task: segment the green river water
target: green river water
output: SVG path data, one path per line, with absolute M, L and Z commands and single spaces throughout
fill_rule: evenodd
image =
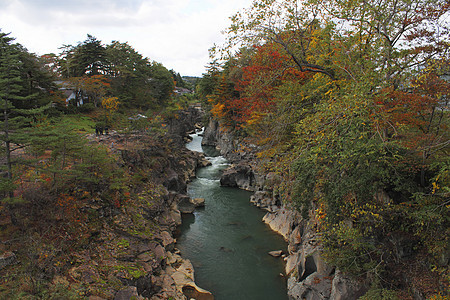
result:
M 268 226 L 262 222 L 264 212 L 251 204 L 249 200 L 251 193 L 235 188 L 221 187 L 219 181 L 221 172 L 228 166 L 228 162 L 213 149 L 201 149 L 201 137 L 196 134 L 187 146 L 191 150 L 204 152 L 213 165 L 198 170 L 196 179 L 191 182 L 188 187 L 188 194 L 193 198 L 205 198 L 205 208 L 198 209 L 191 215 L 184 215 L 177 243 L 183 257 L 190 259 L 194 266 L 196 283 L 201 287 L 212 292 L 217 300 L 278 300 L 287 299 L 286 283 L 281 274 L 284 270 L 284 264 L 282 258 L 275 258 L 269 255 L 268 251 L 279 250 L 286 250 L 287 245 L 282 237 L 272 232 Z

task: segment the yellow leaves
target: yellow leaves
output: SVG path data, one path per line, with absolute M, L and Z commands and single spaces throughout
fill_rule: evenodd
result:
M 225 105 L 220 103 L 218 103 L 214 105 L 211 111 L 214 116 L 218 118 L 219 118 L 223 117 Z
M 317 209 L 315 211 L 315 216 L 318 221 L 321 221 L 325 219 L 327 215 L 326 213 L 326 209 L 324 204 L 322 202 Z
M 102 107 L 110 111 L 115 111 L 117 110 L 120 103 L 118 100 L 118 97 L 103 97 L 101 101 Z
M 434 182 L 432 182 L 432 194 L 434 195 L 437 191 L 438 189 L 439 191 L 440 187 L 438 184 L 439 179 L 441 175 L 440 173 L 436 178 Z M 446 173 L 445 171 L 444 174 Z
M 436 183 L 438 182 L 434 182 L 432 183 L 433 191 L 432 189 L 432 194 L 435 194 L 438 189 L 440 188 L 438 184 Z
M 378 212 L 384 211 L 383 210 L 383 209 L 373 204 L 367 203 L 362 206 L 353 208 L 353 210 L 350 215 L 351 219 L 370 218 L 375 219 L 379 221 L 382 221 L 382 217 Z
M 251 125 L 249 126 L 256 124 L 261 121 L 261 120 L 266 114 L 260 112 L 254 111 L 256 112 L 253 112 L 248 120 L 246 121 L 247 125 Z

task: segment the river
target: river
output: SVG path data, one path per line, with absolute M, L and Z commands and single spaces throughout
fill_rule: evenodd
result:
M 268 226 L 261 221 L 265 212 L 252 205 L 249 201 L 251 193 L 246 191 L 235 188 L 221 187 L 219 181 L 221 172 L 228 166 L 228 162 L 215 149 L 207 148 L 202 149 L 201 142 L 201 136 L 194 134 L 191 142 L 187 144 L 187 149 L 203 152 L 212 165 L 198 170 L 197 177 L 188 186 L 188 193 L 191 198 L 205 198 L 205 208 L 197 209 L 193 214 L 183 215 L 183 221 L 177 243 L 183 257 L 191 260 L 195 270 L 196 283 L 201 287 L 212 292 L 216 300 L 282 300 L 287 299 L 286 282 L 281 275 L 284 271 L 284 264 L 282 258 L 275 258 L 269 255 L 268 251 L 279 250 L 286 251 L 287 244 L 282 237 L 272 232 Z

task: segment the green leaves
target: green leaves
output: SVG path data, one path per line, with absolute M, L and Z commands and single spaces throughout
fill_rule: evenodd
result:
M 97 108 L 100 97 L 111 94 L 119 98 L 122 106 L 128 108 L 154 109 L 166 105 L 174 89 L 174 80 L 171 73 L 161 64 L 150 60 L 139 53 L 127 43 L 122 43 L 115 41 L 108 45 L 104 45 L 93 36 L 88 35 L 88 39 L 76 46 L 66 46 L 65 50 L 60 54 L 59 71 L 67 80 L 69 86 L 77 92 L 76 107 L 81 103 L 92 102 Z
M 14 182 L 13 165 L 20 160 L 12 156 L 16 151 L 26 146 L 30 140 L 28 134 L 32 119 L 50 107 L 50 105 L 45 105 L 34 100 L 39 94 L 43 93 L 44 88 L 38 85 L 31 79 L 33 75 L 40 73 L 39 67 L 36 62 L 37 58 L 30 54 L 22 47 L 18 44 L 11 43 L 14 39 L 5 34 L 0 31 L 0 110 L 1 114 L 0 121 L 1 134 L 0 132 L 1 150 L 4 152 L 6 160 L 4 169 L 6 172 L 6 178 L 2 177 L 0 181 L 6 180 L 2 185 L 0 192 L 6 192 L 11 199 L 13 196 L 13 187 L 12 183 Z M 35 81 L 39 82 L 43 78 L 37 75 Z
M 374 273 L 380 271 L 380 256 L 381 252 L 373 241 L 367 238 L 367 234 L 361 232 L 359 227 L 355 227 L 349 222 L 345 222 L 343 221 L 333 226 L 330 230 L 326 232 L 323 240 L 323 244 L 325 248 L 325 256 L 328 261 L 340 267 L 340 269 L 344 272 L 359 276 L 363 275 L 370 271 Z

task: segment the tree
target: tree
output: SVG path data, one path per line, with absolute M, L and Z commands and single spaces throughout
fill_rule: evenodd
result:
M 68 86 L 74 90 L 76 95 L 71 104 L 78 106 L 82 104 L 91 103 L 96 107 L 98 106 L 100 100 L 107 92 L 110 86 L 109 79 L 103 75 L 94 75 L 92 76 L 72 77 L 65 80 Z
M 173 70 L 174 69 L 172 69 L 168 71 L 170 72 L 175 83 L 175 86 L 178 87 L 182 87 L 186 88 L 187 87 L 186 84 L 183 79 L 181 75 Z
M 335 76 L 329 60 L 321 60 L 322 56 L 315 53 L 317 49 L 315 46 L 318 40 L 329 39 L 328 32 L 329 28 L 321 26 L 317 19 L 318 11 L 316 7 L 307 3 L 300 4 L 298 0 L 287 0 L 281 1 L 270 0 L 266 1 L 254 1 L 250 8 L 236 14 L 231 19 L 233 24 L 228 28 L 227 35 L 228 40 L 226 46 L 223 50 L 228 51 L 239 44 L 249 47 L 263 43 L 275 43 L 281 46 L 289 57 L 292 63 L 302 72 L 322 73 L 334 80 Z
M 230 51 L 237 43 L 249 46 L 270 42 L 279 44 L 292 63 L 301 71 L 324 74 L 332 80 L 348 79 L 370 81 L 372 89 L 379 88 L 379 83 L 400 85 L 403 76 L 419 66 L 426 67 L 426 62 L 447 51 L 448 29 L 442 26 L 441 18 L 449 9 L 448 1 L 421 0 L 417 1 L 403 0 L 385 0 L 376 2 L 332 0 L 328 1 L 268 0 L 266 1 L 254 1 L 250 8 L 232 17 L 232 24 L 228 29 L 228 42 L 222 51 Z
M 309 1 L 322 12 L 325 22 L 334 24 L 338 37 L 338 41 L 341 46 L 344 38 L 354 43 L 353 52 L 371 62 L 377 69 L 377 77 L 387 85 L 392 84 L 398 85 L 403 83 L 403 76 L 407 75 L 414 69 L 426 67 L 429 61 L 443 54 L 448 56 L 448 44 L 449 30 L 442 21 L 450 6 L 449 2 L 445 0 L 400 0 L 385 0 L 373 2 L 361 1 L 349 1 L 333 0 L 329 1 Z M 358 58 L 349 53 L 348 57 Z M 340 23 L 340 27 L 335 27 Z
M 315 223 L 322 237 L 321 242 L 328 262 L 351 274 L 380 277 L 382 288 L 408 289 L 411 283 L 396 276 L 409 262 L 398 249 L 407 249 L 421 261 L 423 253 L 430 253 L 426 260 L 429 265 L 439 265 L 438 258 L 448 252 L 448 89 L 448 55 L 448 29 L 442 19 L 448 13 L 449 1 L 407 0 L 355 1 L 349 0 L 311 1 L 281 0 L 255 0 L 249 9 L 235 15 L 228 31 L 228 40 L 214 58 L 224 61 L 209 95 L 213 105 L 212 112 L 226 124 L 232 124 L 238 136 L 245 130 L 255 144 L 267 146 L 257 155 L 264 159 L 263 167 L 284 177 L 278 188 L 286 205 L 292 205 L 303 213 L 303 218 Z M 238 44 L 253 50 L 246 65 L 235 65 L 238 70 L 228 68 L 242 53 L 232 53 Z M 443 268 L 437 276 L 443 279 L 449 268 Z M 204 82 L 213 82 L 208 76 Z M 433 239 L 428 238 L 435 231 Z
M 101 101 L 102 106 L 105 111 L 105 125 L 106 127 L 110 127 L 112 123 L 112 118 L 113 114 L 118 108 L 120 104 L 119 100 L 118 102 L 118 97 L 103 97 Z
M 0 136 L 2 143 L 2 149 L 5 153 L 5 160 L 6 176 L 1 179 L 0 191 L 12 199 L 14 195 L 14 181 L 13 166 L 18 162 L 18 158 L 13 158 L 13 153 L 20 149 L 22 149 L 29 143 L 30 139 L 28 132 L 34 116 L 43 112 L 48 106 L 39 106 L 43 104 L 36 101 L 45 86 L 40 84 L 46 82 L 47 77 L 39 75 L 41 71 L 38 64 L 34 61 L 36 58 L 28 53 L 23 47 L 18 44 L 13 44 L 14 39 L 7 34 L 0 32 L 0 92 L 1 110 L 2 114 L 0 122 L 2 132 Z
M 79 42 L 77 46 L 67 45 L 63 46 L 64 51 L 60 54 L 60 70 L 64 77 L 71 77 L 92 76 L 105 74 L 107 62 L 106 57 L 106 50 L 99 40 L 88 33 L 87 38 L 84 42 Z
M 78 189 L 90 192 L 108 190 L 107 186 L 116 181 L 120 181 L 120 178 L 113 179 L 114 175 L 118 171 L 113 159 L 104 148 L 91 145 L 87 145 L 87 140 L 77 132 L 76 127 L 70 120 L 64 118 L 55 120 L 42 120 L 33 129 L 33 136 L 31 145 L 27 151 L 38 158 L 47 153 L 51 156 L 46 159 L 42 159 L 40 163 L 35 166 L 36 170 L 45 178 L 48 179 L 49 189 L 55 194 L 69 194 Z M 110 109 L 114 109 L 116 99 L 109 99 Z
M 148 58 L 145 58 L 129 45 L 126 43 L 122 43 L 114 41 L 106 47 L 106 51 L 109 63 L 108 68 L 108 72 L 111 78 L 111 83 L 113 91 L 119 98 L 121 104 L 127 107 L 139 107 L 145 109 L 164 104 L 168 100 L 172 93 L 174 88 L 174 81 L 171 74 L 165 67 L 158 63 L 154 62 L 150 62 Z
M 427 182 L 425 174 L 427 166 L 441 156 L 446 156 L 450 142 L 448 132 L 448 128 L 446 110 L 450 97 L 450 83 L 442 78 L 442 74 L 437 67 L 448 64 L 444 61 L 438 61 L 429 66 L 411 80 L 411 87 L 407 90 L 396 90 L 390 89 L 385 97 L 379 99 L 378 103 L 386 118 L 384 122 L 386 127 L 382 131 L 398 137 L 402 144 L 412 152 L 414 156 L 420 157 L 422 166 L 420 180 L 422 186 L 426 186 Z
M 205 106 L 207 106 L 207 98 L 214 93 L 215 87 L 217 86 L 217 82 L 220 75 L 219 63 L 215 60 L 209 64 L 206 75 L 205 73 L 199 81 L 196 87 L 196 92 L 199 96 L 201 100 L 203 100 Z
M 175 85 L 172 77 L 169 71 L 161 64 L 156 62 L 152 62 L 149 66 L 150 72 L 150 78 L 148 78 L 150 91 L 153 98 L 156 100 L 157 104 L 162 105 L 166 103 L 169 98 L 173 93 Z
M 13 139 L 12 132 L 15 128 L 17 126 L 11 116 L 11 111 L 14 107 L 12 104 L 11 100 L 20 100 L 24 99 L 18 94 L 21 90 L 19 83 L 20 83 L 20 63 L 18 58 L 19 56 L 17 45 L 11 45 L 11 43 L 14 39 L 8 36 L 8 34 L 0 33 L 0 98 L 2 101 L 2 140 L 6 157 L 7 181 L 2 183 L 2 191 L 7 192 L 10 198 L 12 198 L 14 189 L 12 179 L 13 179 L 11 154 L 15 149 L 12 148 Z

